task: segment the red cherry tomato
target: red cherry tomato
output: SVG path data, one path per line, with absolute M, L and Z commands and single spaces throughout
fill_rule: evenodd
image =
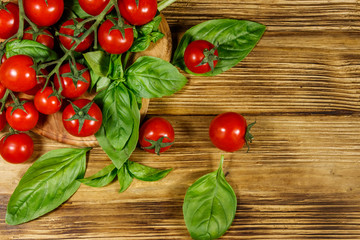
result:
M 1 114 L 0 112 L 0 131 L 2 131 L 6 125 L 7 121 L 6 123 L 6 113 L 4 110 Z
M 55 113 L 59 111 L 61 107 L 62 101 L 58 101 L 60 100 L 55 96 L 48 97 L 54 93 L 52 87 L 46 87 L 44 90 L 40 89 L 37 93 L 34 98 L 34 104 L 36 108 L 39 112 L 47 115 Z
M 101 25 L 98 31 L 98 38 L 100 46 L 107 52 L 113 54 L 121 54 L 129 50 L 133 43 L 134 39 L 133 29 L 132 28 L 128 28 L 124 29 L 125 35 L 124 39 L 120 31 L 121 30 L 116 29 L 110 30 L 114 25 L 109 19 L 102 24 Z
M 79 137 L 86 137 L 94 134 L 100 129 L 102 122 L 102 113 L 100 108 L 94 103 L 92 103 L 89 110 L 83 108 L 88 105 L 91 101 L 87 99 L 79 99 L 75 101 L 74 100 L 73 104 L 80 109 L 77 113 L 74 109 L 73 105 L 69 104 L 63 111 L 62 118 L 63 124 L 65 128 L 71 135 Z M 85 119 L 83 125 L 79 131 L 80 126 L 79 123 L 80 119 L 85 116 L 86 114 L 95 120 L 89 120 Z M 74 115 L 77 115 L 76 119 L 70 120 L 68 119 L 74 118 Z
M 119 9 L 122 17 L 128 22 L 133 25 L 143 25 L 149 22 L 155 17 L 157 10 L 157 0 L 139 0 L 139 3 L 137 7 L 136 2 L 135 0 L 119 0 L 118 3 Z
M 37 79 L 37 83 L 34 87 L 29 90 L 25 91 L 25 93 L 29 95 L 33 95 L 34 96 L 39 90 L 43 88 L 46 82 L 46 78 L 42 76 L 39 76 Z M 43 69 L 41 71 L 44 76 L 48 75 L 48 74 L 47 70 Z
M 61 77 L 60 77 L 63 89 L 61 93 L 61 95 L 67 98 L 75 98 L 79 97 L 84 94 L 87 90 L 89 88 L 91 79 L 89 71 L 87 70 L 81 75 L 80 79 L 73 76 L 74 77 L 65 77 L 61 75 L 69 73 L 71 72 L 71 68 L 69 63 L 66 63 L 60 67 L 59 72 Z M 56 89 L 59 90 L 59 83 L 57 75 L 55 75 L 54 80 L 54 84 Z M 85 66 L 79 63 L 76 63 L 76 68 L 80 71 L 87 68 Z M 76 87 L 75 88 L 74 80 L 77 81 Z
M 16 164 L 25 162 L 26 161 L 31 157 L 33 153 L 34 147 L 33 141 L 30 136 L 25 133 L 17 133 L 19 134 L 15 134 L 8 136 L 4 136 L 0 141 L 0 153 L 4 160 L 5 160 L 10 163 Z
M 87 13 L 94 16 L 98 15 L 103 11 L 110 1 L 111 0 L 79 0 L 79 3 L 82 9 Z M 108 13 L 112 11 L 113 7 L 108 11 Z
M 1 58 L 1 64 L 3 64 L 7 59 L 6 54 L 4 53 Z
M 174 130 L 170 122 L 163 118 L 159 117 L 155 117 L 148 120 L 141 126 L 139 134 L 139 143 L 142 148 L 147 152 L 160 154 L 161 153 L 168 150 L 174 142 Z
M 17 5 L 13 3 L 8 3 L 5 5 L 5 9 L 1 9 L 0 12 L 0 38 L 2 39 L 6 39 L 11 37 L 12 36 L 17 33 L 19 26 L 19 10 L 18 5 Z
M 0 67 L 0 81 L 4 87 L 16 92 L 24 92 L 31 89 L 37 84 L 36 73 L 32 66 L 34 65 L 34 61 L 31 57 L 24 55 L 16 55 L 7 59 Z
M 210 67 L 209 63 L 204 63 L 206 64 L 199 65 L 204 59 L 205 58 L 204 51 L 213 49 L 215 46 L 209 42 L 204 40 L 198 40 L 191 42 L 187 47 L 184 53 L 184 61 L 186 66 L 191 72 L 199 74 L 207 73 L 207 72 L 211 71 L 211 67 Z M 212 63 L 214 67 L 215 67 L 218 61 L 218 60 L 209 59 Z M 217 56 L 218 56 L 218 52 L 216 49 L 213 55 Z
M 41 27 L 49 26 L 53 25 L 57 22 L 58 22 L 62 15 L 64 10 L 64 1 L 62 0 L 25 0 L 24 2 L 23 0 L 24 10 L 26 15 L 32 22 Z
M 7 108 L 6 113 L 6 119 L 10 126 L 14 129 L 20 131 L 28 131 L 35 127 L 37 123 L 39 118 L 39 114 L 34 105 L 33 102 L 27 101 L 27 102 L 23 104 L 25 111 L 21 109 L 17 109 L 12 112 L 13 108 L 11 105 Z
M 237 113 L 232 112 L 228 112 L 219 115 L 213 119 L 210 125 L 209 131 L 209 135 L 212 142 L 216 147 L 222 150 L 229 152 L 233 152 L 238 150 L 242 148 L 246 141 L 250 141 L 251 143 L 252 138 L 251 134 L 248 133 L 249 129 L 246 122 L 245 118 L 241 115 Z
M 90 28 L 91 24 L 90 22 L 86 23 L 82 32 L 74 36 L 75 31 L 68 26 L 73 27 L 75 23 L 73 19 L 71 19 L 62 24 L 62 25 L 59 32 L 62 34 L 64 34 L 78 38 L 79 38 L 83 35 L 86 30 Z M 94 40 L 94 33 L 92 33 L 86 37 L 75 49 L 75 51 L 80 52 L 87 50 L 92 44 Z M 60 35 L 59 38 L 60 41 L 66 49 L 71 49 L 75 42 L 72 38 Z M 75 18 L 77 22 L 81 22 L 84 20 L 80 18 Z
M 23 39 L 33 40 L 38 42 L 52 49 L 54 48 L 54 38 L 51 33 L 47 29 L 43 30 L 43 33 L 41 33 L 38 35 L 37 35 L 36 39 L 33 39 L 33 33 L 30 32 L 33 31 L 31 27 L 29 27 L 25 29 Z

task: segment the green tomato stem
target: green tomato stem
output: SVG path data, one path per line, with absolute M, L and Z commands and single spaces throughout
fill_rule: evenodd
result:
M 176 1 L 177 0 L 165 0 L 161 1 L 158 5 L 158 10 L 161 11 L 163 10 L 170 5 Z
M 25 14 L 23 6 L 23 0 L 18 0 L 19 14 L 19 28 L 17 33 L 17 37 L 18 39 L 22 39 L 23 35 L 24 27 L 24 18 Z

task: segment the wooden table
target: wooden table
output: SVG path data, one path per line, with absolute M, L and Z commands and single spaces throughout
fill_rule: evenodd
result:
M 179 0 L 163 12 L 170 24 L 175 44 L 182 33 L 190 27 L 209 19 L 220 18 L 248 19 L 267 25 L 267 31 L 260 42 L 245 60 L 230 70 L 216 77 L 194 77 L 186 74 L 190 81 L 183 90 L 173 96 L 151 101 L 148 116 L 161 116 L 166 118 L 175 126 L 176 144 L 167 152 L 159 157 L 137 149 L 131 159 L 158 168 L 174 168 L 170 175 L 159 182 L 149 183 L 135 181 L 124 194 L 117 194 L 119 186 L 115 183 L 100 189 L 82 186 L 72 198 L 56 210 L 32 222 L 18 226 L 9 226 L 4 223 L 7 201 L 21 177 L 34 160 L 22 165 L 12 165 L 0 160 L 0 239 L 189 239 L 182 215 L 182 204 L 186 190 L 197 178 L 217 168 L 222 152 L 213 146 L 208 137 L 208 126 L 214 116 L 225 111 L 233 111 L 243 114 L 249 122 L 258 121 L 252 131 L 255 139 L 248 154 L 245 149 L 234 153 L 225 153 L 224 171 L 238 198 L 238 207 L 233 225 L 222 239 L 360 239 L 360 103 L 360 8 L 358 0 L 315 0 L 311 1 L 261 0 Z M 87 175 L 92 174 L 111 162 L 99 147 L 90 152 Z M 50 150 L 67 146 L 34 135 L 36 157 Z

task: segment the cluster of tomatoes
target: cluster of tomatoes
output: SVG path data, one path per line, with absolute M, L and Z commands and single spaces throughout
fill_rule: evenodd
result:
M 100 108 L 90 100 L 82 98 L 83 94 L 87 91 L 91 83 L 90 71 L 83 65 L 72 58 L 61 65 L 53 76 L 48 76 L 49 72 L 53 70 L 48 67 L 41 68 L 41 64 L 36 63 L 31 56 L 23 55 L 17 55 L 7 58 L 5 53 L 1 58 L 0 75 L 0 98 L 4 104 L 9 95 L 13 101 L 7 101 L 7 108 L 0 115 L 0 130 L 4 128 L 7 122 L 10 126 L 10 132 L 0 140 L 0 154 L 7 161 L 13 163 L 22 163 L 31 157 L 34 148 L 33 139 L 25 132 L 34 128 L 42 114 L 46 115 L 53 114 L 63 109 L 62 118 L 65 129 L 72 135 L 80 137 L 90 136 L 98 131 L 102 122 L 102 114 Z M 22 2 L 25 14 L 24 19 L 31 24 L 23 30 L 23 39 L 35 40 L 51 49 L 55 47 L 66 50 L 82 52 L 90 48 L 94 43 L 94 33 L 97 32 L 97 39 L 102 49 L 111 54 L 120 54 L 126 52 L 132 46 L 134 38 L 133 25 L 142 25 L 152 20 L 157 13 L 157 0 L 142 1 L 124 0 L 117 0 L 117 11 L 121 12 L 122 19 L 115 17 L 108 17 L 101 23 L 96 31 L 92 31 L 82 38 L 86 31 L 92 27 L 94 20 L 76 18 L 64 21 L 54 37 L 54 27 L 64 14 L 64 0 L 28 0 Z M 0 2 L 0 39 L 14 39 L 19 30 L 19 6 L 14 3 L 6 3 Z M 96 16 L 102 13 L 109 4 L 109 0 L 79 0 L 80 7 L 88 14 Z M 16 98 L 16 93 L 23 93 L 34 96 L 32 101 L 30 98 L 20 99 Z M 112 7 L 107 13 L 112 12 Z

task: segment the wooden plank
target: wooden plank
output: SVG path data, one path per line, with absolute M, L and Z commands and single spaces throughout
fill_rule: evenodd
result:
M 227 174 L 227 179 L 234 189 L 238 198 L 238 208 L 233 225 L 223 239 L 301 239 L 316 238 L 339 239 L 353 239 L 360 235 L 359 175 L 360 116 L 244 116 L 250 121 L 258 121 L 253 130 L 255 138 L 249 153 L 244 150 L 225 154 L 224 170 Z M 4 239 L 94 239 L 185 239 L 189 237 L 183 221 L 182 210 L 182 201 L 187 188 L 200 176 L 216 169 L 222 152 L 213 147 L 207 136 L 208 126 L 213 116 L 166 116 L 175 127 L 176 143 L 168 152 L 159 157 L 137 149 L 131 159 L 150 166 L 161 168 L 175 168 L 167 178 L 155 183 L 135 181 L 125 193 L 117 194 L 119 186 L 116 182 L 104 188 L 91 188 L 83 185 L 72 198 L 55 211 L 29 223 L 18 226 L 11 226 L 4 224 L 6 205 L 11 193 L 16 186 L 21 176 L 31 164 L 13 165 L 0 161 L 0 200 L 0 236 Z M 92 174 L 111 162 L 99 148 L 94 148 L 89 155 L 87 176 Z M 51 149 L 65 147 L 60 144 L 35 135 L 37 156 Z

